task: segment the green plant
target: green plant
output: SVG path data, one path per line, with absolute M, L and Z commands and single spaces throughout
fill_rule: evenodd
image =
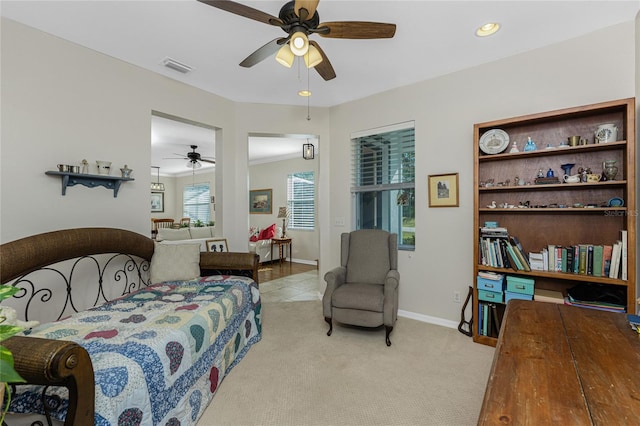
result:
M 13 354 L 5 347 L 0 344 L 0 383 L 3 387 L 3 389 L 7 395 L 7 400 L 6 407 L 0 412 L 0 424 L 4 424 L 3 421 L 10 404 L 10 395 L 9 382 L 25 382 L 25 380 L 18 374 L 14 368 L 14 361 Z M 11 324 L 3 324 L 8 318 L 3 313 L 0 306 L 0 343 L 23 330 L 22 328 Z M 20 290 L 19 288 L 7 285 L 0 285 L 0 301 L 10 297 Z M 3 400 L 0 397 L 0 402 Z

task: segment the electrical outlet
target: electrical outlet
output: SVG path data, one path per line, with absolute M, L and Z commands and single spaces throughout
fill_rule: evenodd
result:
M 457 303 L 461 303 L 461 293 L 458 291 L 454 291 L 453 296 L 453 301 Z

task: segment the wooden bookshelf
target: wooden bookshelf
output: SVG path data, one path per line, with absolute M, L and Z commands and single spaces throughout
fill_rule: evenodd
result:
M 625 287 L 627 312 L 635 313 L 636 285 L 636 217 L 638 213 L 636 204 L 635 139 L 635 99 L 625 99 L 475 124 L 474 129 L 474 283 L 479 271 L 492 271 L 505 274 L 535 278 L 535 287 L 561 291 L 566 297 L 566 290 L 580 283 L 587 282 Z M 621 230 L 628 230 L 627 279 L 545 271 L 519 271 L 482 265 L 479 246 L 480 230 L 486 221 L 493 221 L 519 239 L 525 252 L 538 252 L 549 244 L 568 246 L 581 244 L 612 245 L 621 238 Z M 588 168 L 595 174 L 602 174 L 602 163 L 610 159 L 615 160 L 619 171 L 614 180 L 577 183 L 536 184 L 535 179 L 540 169 L 545 173 L 550 169 L 562 180 L 562 164 L 575 164 L 571 174 L 576 174 L 579 167 Z M 509 144 L 502 153 L 486 154 L 479 147 L 480 137 L 490 129 L 501 129 L 509 135 Z M 616 142 L 594 143 L 594 134 L 599 124 L 614 123 L 619 130 Z M 477 319 L 474 323 L 473 337 L 476 342 L 496 346 L 497 338 L 479 334 Z M 559 146 L 574 134 L 586 139 L 588 144 L 569 147 Z M 537 144 L 537 150 L 524 153 L 524 145 L 529 137 Z M 473 317 L 478 318 L 478 291 L 474 284 L 474 297 Z M 611 198 L 621 198 L 624 202 L 623 206 L 608 207 Z M 509 152 L 515 140 L 520 152 Z M 514 185 L 516 176 L 525 181 L 523 185 Z

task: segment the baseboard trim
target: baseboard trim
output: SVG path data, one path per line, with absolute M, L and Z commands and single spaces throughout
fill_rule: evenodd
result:
M 317 262 L 314 260 L 310 260 L 298 259 L 294 258 L 291 260 L 295 263 L 299 263 L 304 264 L 317 266 Z M 287 260 L 288 262 L 288 257 Z
M 398 313 L 399 316 L 423 322 L 455 329 L 458 327 L 458 323 L 453 321 L 431 316 L 416 313 L 402 310 L 399 310 Z

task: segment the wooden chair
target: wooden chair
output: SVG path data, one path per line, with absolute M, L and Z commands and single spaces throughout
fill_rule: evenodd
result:
M 159 228 L 172 228 L 174 224 L 174 220 L 172 219 L 159 219 L 153 218 L 151 219 L 152 223 L 152 239 L 155 239 L 157 235 L 158 229 Z
M 186 225 L 187 227 L 190 226 L 190 218 L 188 217 L 184 218 L 181 218 L 180 222 L 180 226 L 182 227 Z

